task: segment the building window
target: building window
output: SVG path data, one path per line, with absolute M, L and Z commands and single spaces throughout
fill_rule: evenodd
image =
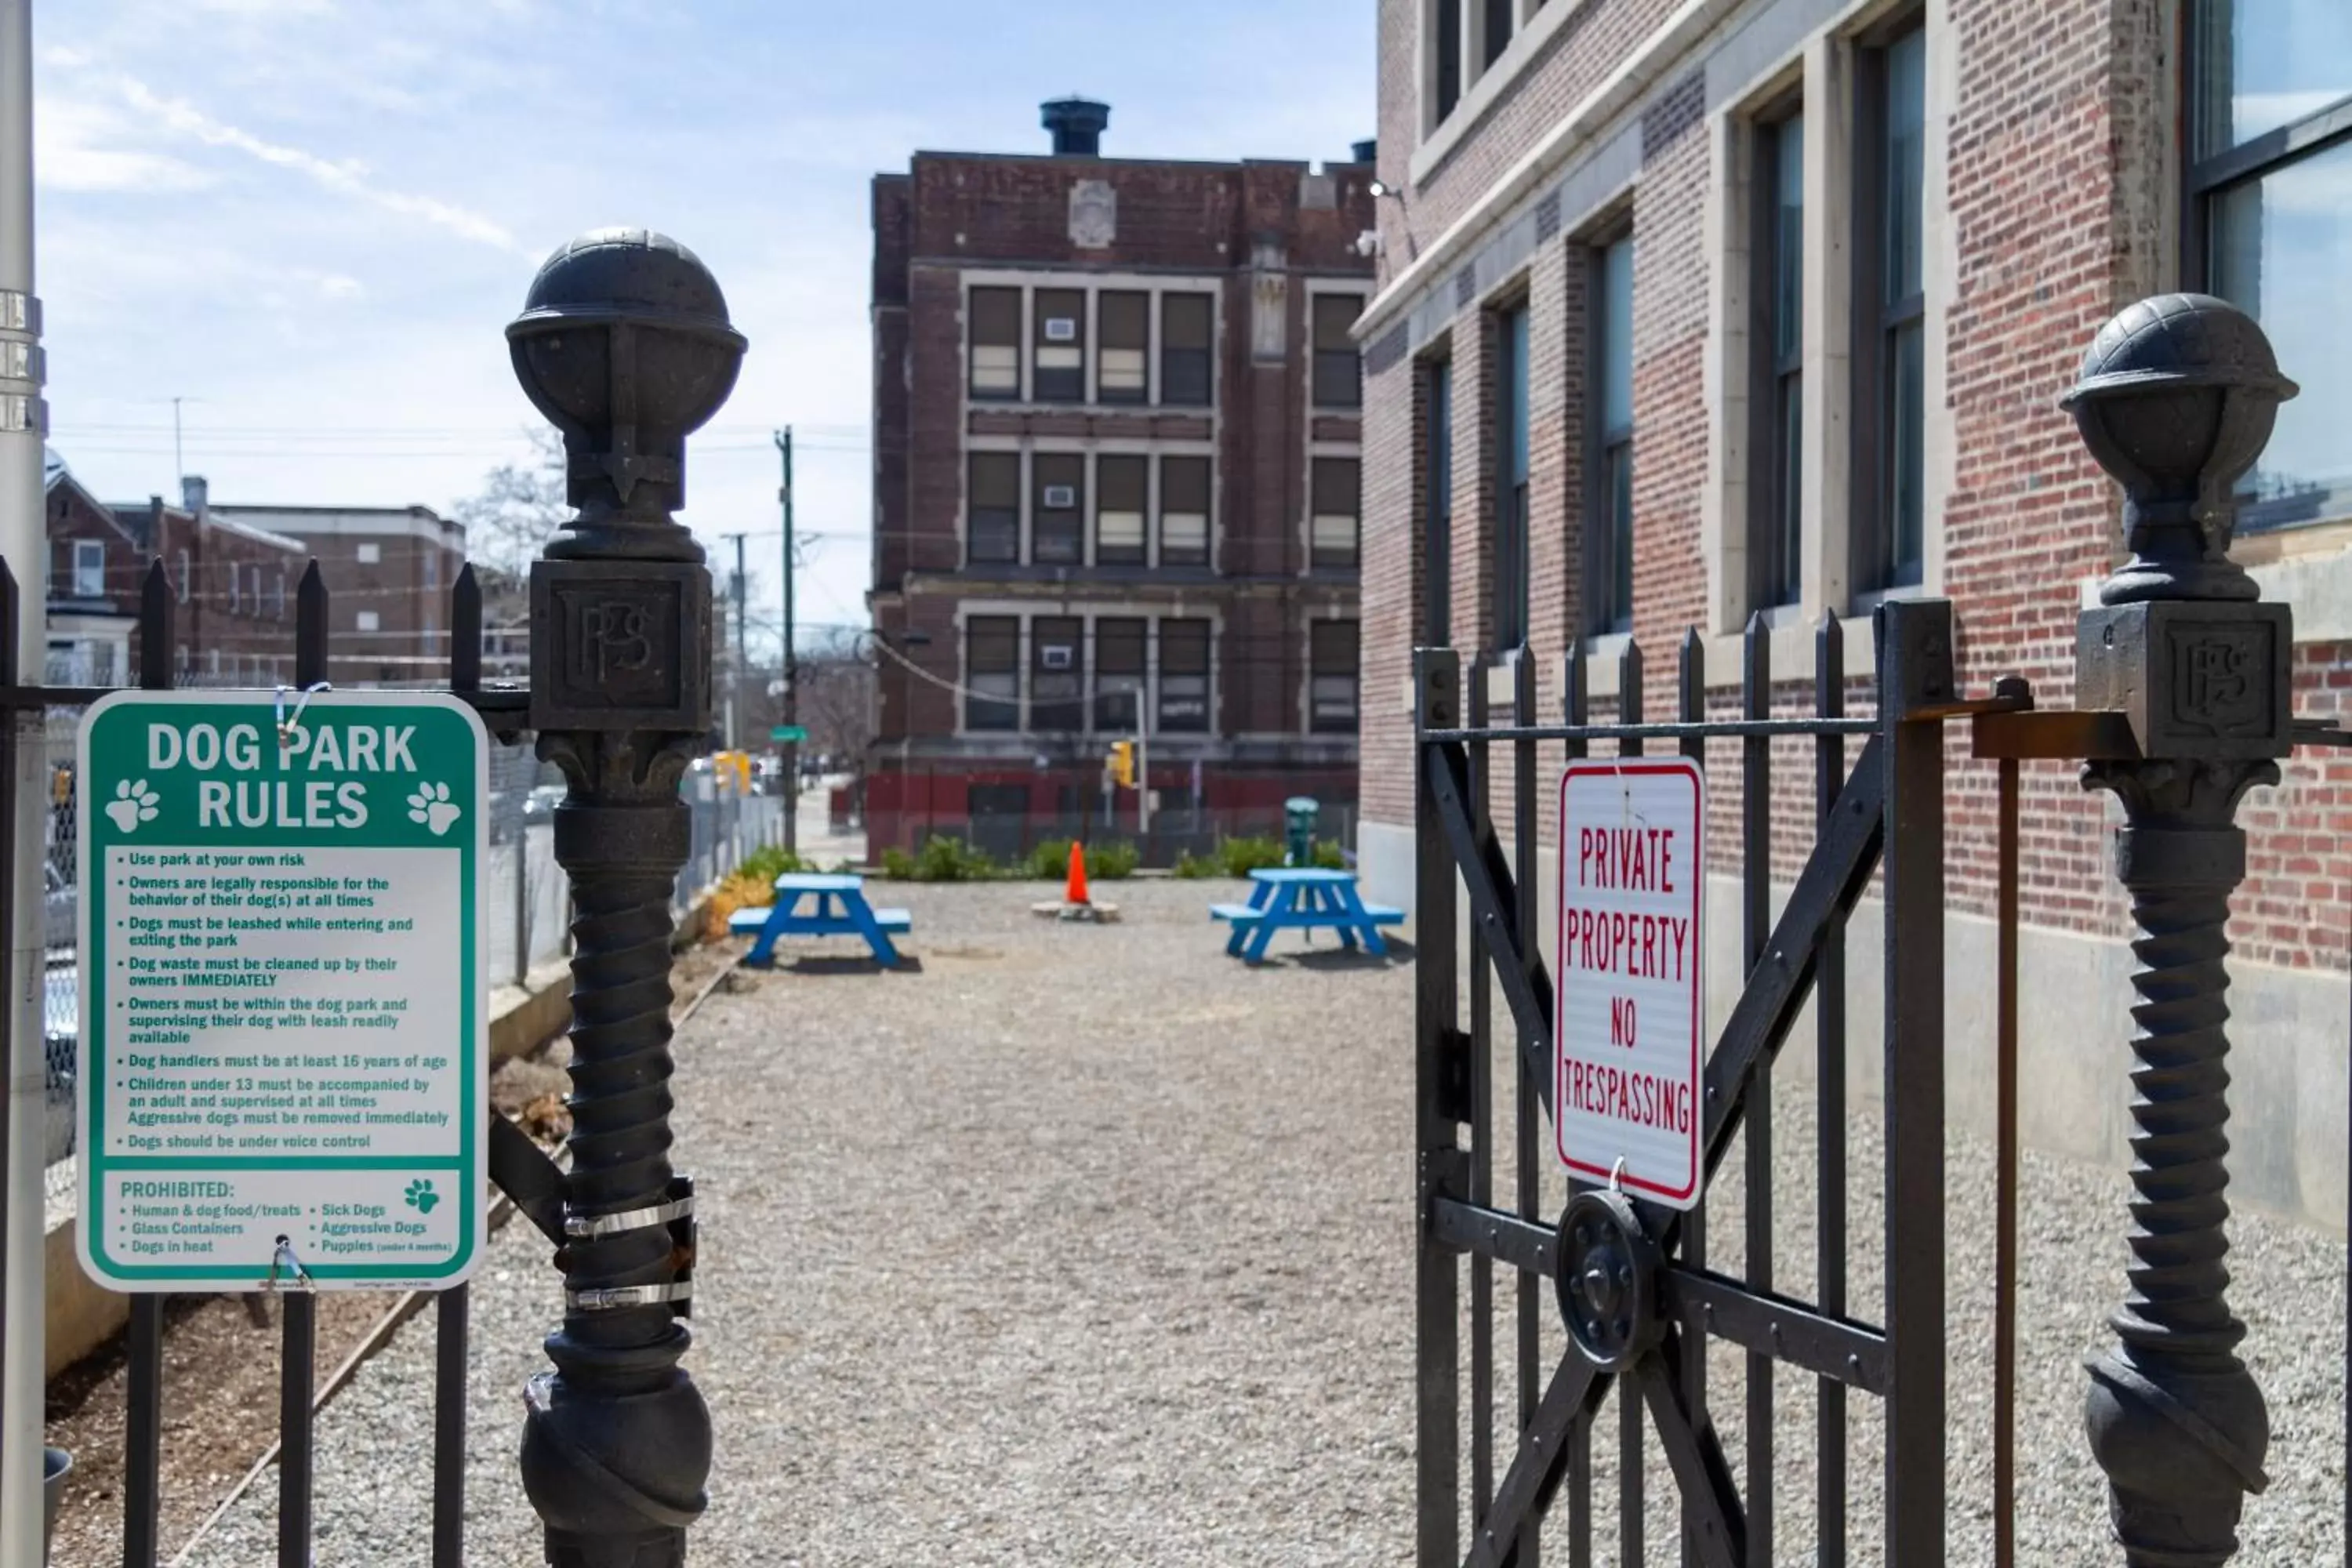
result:
M 1512 36 L 1517 0 L 1474 0 L 1483 5 L 1481 69 L 1491 68 L 1501 57 L 1508 46 Z
M 1426 366 L 1425 401 L 1426 450 L 1424 542 L 1426 551 L 1424 621 L 1428 646 L 1445 646 L 1450 640 L 1452 490 L 1452 364 L 1440 360 Z
M 87 599 L 102 597 L 105 593 L 104 571 L 106 549 L 100 541 L 76 540 L 73 544 L 72 594 L 74 597 Z
M 1357 622 L 1333 620 L 1310 623 L 1310 650 L 1309 730 L 1317 733 L 1355 733 L 1359 726 L 1359 629 Z
M 1796 604 L 1801 600 L 1802 299 L 1803 120 L 1801 112 L 1757 127 L 1755 141 L 1750 331 L 1752 362 L 1748 500 L 1750 604 L 1759 610 Z
M 1098 732 L 1130 733 L 1138 730 L 1141 718 L 1140 697 L 1146 679 L 1147 622 L 1141 618 L 1107 617 L 1095 621 L 1096 690 L 1094 726 Z
M 381 564 L 382 548 L 379 542 L 362 542 L 356 546 L 356 560 L 359 564 L 367 565 Z
M 1037 617 L 1030 625 L 1033 664 L 1029 728 L 1035 731 L 1075 732 L 1085 729 L 1085 690 L 1084 622 L 1076 617 Z
M 1204 293 L 1171 292 L 1160 295 L 1160 402 L 1166 405 L 1207 406 L 1214 401 L 1211 357 L 1213 298 Z
M 188 603 L 191 592 L 191 561 L 189 550 L 182 548 L 176 552 L 177 576 L 177 596 L 180 603 Z
M 1585 624 L 1588 633 L 1628 631 L 1633 622 L 1633 242 L 1630 234 L 1599 247 L 1594 253 L 1589 326 L 1592 363 L 1591 384 L 1599 389 L 1588 416 L 1587 516 L 1593 525 L 1587 530 Z
M 1494 648 L 1508 649 L 1519 647 L 1528 635 L 1528 581 L 1530 555 L 1528 533 L 1528 310 L 1522 304 L 1501 316 L 1497 323 L 1496 344 L 1495 446 L 1497 480 L 1494 562 Z
M 1013 288 L 972 288 L 968 298 L 970 336 L 969 392 L 972 400 L 1017 399 L 1021 396 L 1022 292 Z
M 258 564 L 250 566 L 249 599 L 254 616 L 261 616 L 264 603 L 262 588 L 262 570 Z
M 1313 296 L 1313 329 L 1312 397 L 1316 407 L 1357 409 L 1361 404 L 1361 366 L 1360 355 L 1349 332 L 1363 308 L 1360 295 L 1321 293 Z
M 1087 395 L 1086 360 L 1086 294 L 1080 290 L 1038 290 L 1034 296 L 1035 327 L 1034 347 L 1035 362 L 1034 394 L 1035 400 L 1050 402 L 1084 402 Z
M 2240 481 L 2242 529 L 2272 528 L 2352 514 L 2352 462 L 2341 436 L 2352 416 L 2352 332 L 2341 303 L 2344 260 L 2352 247 L 2352 12 L 2338 0 L 2200 0 L 2194 8 L 2189 56 L 2193 108 L 2186 273 L 2256 319 L 2278 346 L 2301 395 L 2279 407 L 2273 434 L 2257 465 Z
M 217 648 L 206 650 L 206 673 L 210 676 L 218 678 L 221 668 L 221 655 Z
M 1161 731 L 1198 733 L 1208 731 L 1211 669 L 1211 622 L 1197 618 L 1167 618 L 1159 623 L 1160 650 L 1158 702 L 1158 727 Z
M 1924 219 L 1925 31 L 1916 24 L 1864 55 L 1855 173 L 1856 323 L 1853 429 L 1856 468 L 1853 517 L 1853 581 L 1864 595 L 1920 584 L 1923 575 L 1924 447 Z
M 242 570 L 238 564 L 233 562 L 226 564 L 226 573 L 228 587 L 228 609 L 234 613 L 240 608 L 240 595 Z
M 1020 621 L 1013 616 L 974 616 L 968 622 L 966 636 L 966 728 L 974 731 L 1017 731 L 1020 727 Z
M 1166 457 L 1160 458 L 1160 563 L 1168 566 L 1203 566 L 1209 564 L 1211 460 L 1205 457 Z
M 282 568 L 275 573 L 272 595 L 272 613 L 275 617 L 283 620 L 287 595 L 286 589 L 286 574 Z
M 173 669 L 176 674 L 183 676 L 190 672 L 189 649 L 186 644 L 175 645 L 174 653 Z
M 967 527 L 967 561 L 971 563 L 1013 563 L 1020 560 L 1022 463 L 1019 453 L 974 452 L 969 458 L 970 497 Z
M 1148 458 L 1140 456 L 1104 456 L 1097 460 L 1095 561 L 1098 564 L 1143 564 L 1148 559 L 1146 532 Z
M 1360 463 L 1357 458 L 1316 458 L 1311 464 L 1311 566 L 1318 569 L 1353 569 L 1358 565 L 1360 528 Z
M 1031 559 L 1034 565 L 1078 565 L 1084 561 L 1085 480 L 1086 458 L 1082 454 L 1040 454 L 1032 456 L 1034 502 Z
M 1150 296 L 1142 291 L 1105 291 L 1097 296 L 1100 341 L 1097 396 L 1102 403 L 1143 403 L 1148 397 Z
M 355 627 L 358 632 L 372 633 L 379 631 L 381 627 L 381 619 L 378 612 L 371 610 L 356 611 Z
M 1462 89 L 1462 18 L 1459 0 L 1428 0 L 1424 15 L 1435 36 L 1432 40 L 1434 100 L 1432 128 L 1448 118 L 1459 102 Z

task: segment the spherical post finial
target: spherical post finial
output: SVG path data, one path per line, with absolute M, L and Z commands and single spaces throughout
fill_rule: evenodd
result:
M 2086 353 L 2080 379 L 2060 403 L 2073 416 L 2093 457 L 2126 489 L 2125 535 L 2133 556 L 2101 589 L 2107 605 L 2158 600 L 2234 600 L 2258 597 L 2256 585 L 2227 555 L 2235 521 L 2234 484 L 2259 457 L 2273 430 L 2277 405 L 2299 390 L 2279 372 L 2273 348 L 2259 324 L 2231 303 L 2207 294 L 2169 294 L 2135 302 L 2103 326 Z
M 668 515 L 684 501 L 684 438 L 715 414 L 732 389 L 747 342 L 730 321 L 723 295 L 711 273 L 689 249 L 666 236 L 645 229 L 612 228 L 590 231 L 557 248 L 532 279 L 522 312 L 506 328 L 514 371 L 527 396 L 562 435 L 566 447 L 569 499 L 582 512 L 548 551 L 550 557 L 646 554 L 650 542 L 642 533 L 625 545 L 615 527 L 675 531 L 657 552 L 662 558 L 700 560 L 699 550 Z

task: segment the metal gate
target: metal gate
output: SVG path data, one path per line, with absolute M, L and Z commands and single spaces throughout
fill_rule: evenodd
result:
M 1539 714 L 1531 650 L 1469 667 L 1446 647 L 1416 652 L 1418 1013 L 1416 1021 L 1418 1562 L 1535 1565 L 1554 1503 L 1571 1568 L 1593 1563 L 1596 1528 L 1615 1528 L 1614 1562 L 1639 1565 L 1662 1550 L 1711 1568 L 1776 1563 L 1775 1385 L 1790 1375 L 1817 1385 L 1811 1523 L 1822 1565 L 1858 1557 L 1913 1568 L 1946 1562 L 1945 809 L 1947 745 L 1997 763 L 1994 1561 L 2014 1563 L 2018 762 L 2078 759 L 2084 784 L 2120 798 L 2116 859 L 2136 921 L 2132 1265 L 2114 1348 L 2090 1363 L 2085 1413 L 2124 1557 L 2139 1568 L 2229 1562 L 2243 1499 L 2265 1486 L 2263 1400 L 2233 1349 L 2244 1331 L 2224 1301 L 2226 917 L 2246 858 L 2235 806 L 2296 745 L 2352 742 L 2333 725 L 2291 720 L 2291 617 L 2228 558 L 2236 482 L 2261 452 L 2286 383 L 2255 323 L 2217 299 L 2169 295 L 2132 306 L 2099 332 L 2066 404 L 2094 456 L 2124 485 L 2125 560 L 2079 621 L 2074 711 L 2038 711 L 2022 679 L 1963 692 L 1948 603 L 1892 600 L 1874 612 L 1874 682 L 1849 689 L 1835 617 L 1819 626 L 1810 702 L 1773 684 L 1769 628 L 1748 627 L 1736 711 L 1710 711 L 1701 639 L 1682 643 L 1672 721 L 1645 720 L 1642 649 L 1616 654 L 1613 712 L 1595 720 L 1589 656 L 1565 656 L 1560 711 Z M 1735 841 L 1743 985 L 1716 1034 L 1701 1079 L 1703 1171 L 1710 1189 L 1738 1142 L 1744 1171 L 1744 1264 L 1736 1275 L 1709 1267 L 1706 1204 L 1682 1214 L 1611 1188 L 1547 1180 L 1556 995 L 1539 937 L 1540 770 L 1599 746 L 1627 755 L 1654 745 L 1738 763 L 1737 806 L 1712 831 Z M 1865 1300 L 1848 1287 L 1870 1238 L 1851 1226 L 1848 1081 L 1846 924 L 1875 872 L 1883 874 L 1883 1289 Z M 1818 1130 L 1813 1278 L 1776 1274 L 1770 1079 L 1810 1000 Z M 1775 919 L 1776 745 L 1810 752 L 1813 842 Z M 1854 1395 L 1883 1405 L 1883 1475 L 1859 1478 L 1885 1540 L 1858 1543 L 1848 1440 Z M 1744 1352 L 1744 1387 L 1709 1396 L 1708 1341 Z M 1614 1499 L 1596 1501 L 1594 1439 L 1614 1408 Z M 1645 1541 L 1653 1485 L 1670 1489 L 1677 1543 Z M 1710 1412 L 1732 1402 L 1745 1452 L 1728 1453 Z M 1509 711 L 1496 722 L 1487 686 L 1508 673 Z M 1496 1268 L 1516 1309 L 1497 1326 Z
M 555 1369 L 525 1387 L 520 1469 L 556 1568 L 674 1568 L 684 1562 L 687 1530 L 702 1512 L 712 1445 L 709 1415 L 684 1369 L 696 1240 L 692 1182 L 671 1167 L 670 954 L 675 879 L 692 850 L 694 824 L 679 786 L 691 756 L 711 748 L 711 590 L 700 547 L 671 514 L 683 501 L 684 438 L 722 405 L 744 349 L 716 282 L 695 256 L 662 235 L 618 229 L 592 232 L 562 247 L 540 271 L 508 336 L 514 371 L 532 402 L 564 435 L 572 517 L 530 573 L 530 687 L 484 684 L 482 588 L 469 565 L 452 585 L 448 686 L 502 742 L 528 733 L 567 779 L 551 836 L 573 905 L 571 1130 L 560 1164 L 504 1117 L 490 1116 L 490 1179 L 548 1240 L 562 1282 L 563 1322 L 544 1342 Z M 277 1563 L 305 1568 L 312 1562 L 313 1435 L 319 1392 L 316 1297 L 294 1288 L 282 1294 Z M 128 1568 L 156 1568 L 161 1501 L 164 1296 L 134 1296 L 129 1332 L 121 1563 Z M 436 1293 L 435 1378 L 417 1426 L 432 1430 L 431 1563 L 451 1568 L 464 1562 L 467 1289 Z M 0 821 L 15 818 L 16 748 L 40 743 L 44 714 L 87 706 L 105 690 L 37 684 L 16 667 L 19 585 L 0 568 L 0 700 L 12 711 L 0 731 Z M 143 582 L 137 682 L 151 690 L 173 687 L 176 585 L 157 559 Z M 314 562 L 296 595 L 291 694 L 323 686 L 329 674 L 330 596 Z M 16 1016 L 0 1009 L 0 1048 Z

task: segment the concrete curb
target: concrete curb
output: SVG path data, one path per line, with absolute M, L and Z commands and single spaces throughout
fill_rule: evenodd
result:
M 54 1377 L 102 1345 L 128 1323 L 131 1298 L 99 1287 L 85 1275 L 75 1254 L 78 1215 L 66 1218 L 46 1233 L 44 1254 L 46 1342 L 45 1377 Z M 500 986 L 492 991 L 489 1039 L 491 1068 L 531 1051 L 566 1028 L 570 1021 L 569 961 L 558 960 L 530 971 L 523 986 Z

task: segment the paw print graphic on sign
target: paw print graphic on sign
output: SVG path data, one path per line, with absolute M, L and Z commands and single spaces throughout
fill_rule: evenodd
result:
M 423 1215 L 428 1215 L 440 1200 L 431 1179 L 420 1177 L 411 1180 L 404 1193 L 404 1202 Z
M 407 800 L 409 819 L 425 826 L 436 837 L 446 834 L 460 815 L 460 807 L 452 801 L 449 788 L 445 783 L 423 783 Z
M 114 799 L 103 807 L 120 832 L 128 834 L 135 831 L 140 825 L 155 819 L 158 814 L 159 797 L 150 787 L 146 779 L 120 781 L 116 787 Z

